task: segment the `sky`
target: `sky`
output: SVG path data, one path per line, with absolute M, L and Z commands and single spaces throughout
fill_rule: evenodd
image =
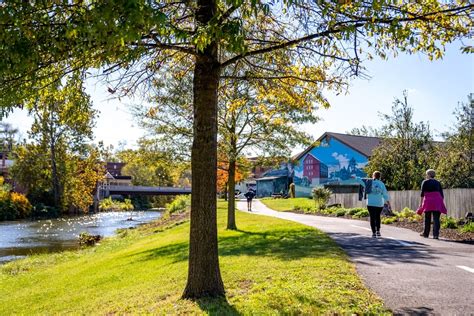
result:
M 413 55 L 400 54 L 387 60 L 376 59 L 365 63 L 370 79 L 357 78 L 352 81 L 348 93 L 337 95 L 330 93 L 326 94 L 332 106 L 328 109 L 320 109 L 318 113 L 322 120 L 314 125 L 305 125 L 301 128 L 317 139 L 325 132 L 337 132 L 344 133 L 361 126 L 380 127 L 382 123 L 378 113 L 390 113 L 394 98 L 403 98 L 403 91 L 408 90 L 408 102 L 414 109 L 414 120 L 428 122 L 436 138 L 440 139 L 439 134 L 453 126 L 455 119 L 452 113 L 459 102 L 467 102 L 467 96 L 474 91 L 474 55 L 461 54 L 459 50 L 460 43 L 453 43 L 446 47 L 446 54 L 442 60 L 429 61 L 427 57 L 419 54 Z M 146 133 L 138 126 L 130 113 L 128 105 L 141 101 L 128 99 L 124 100 L 110 99 L 106 86 L 89 81 L 85 90 L 91 95 L 94 105 L 100 112 L 94 132 L 96 142 L 101 141 L 116 148 L 122 147 L 133 148 L 140 137 Z M 25 138 L 32 121 L 23 110 L 17 110 L 4 120 L 19 128 Z M 303 148 L 295 148 L 293 154 L 295 154 Z

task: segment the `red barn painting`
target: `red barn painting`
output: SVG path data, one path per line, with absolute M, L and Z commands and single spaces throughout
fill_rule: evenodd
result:
M 303 161 L 303 177 L 306 177 L 310 183 L 311 183 L 314 178 L 320 178 L 327 179 L 328 177 L 328 167 L 312 155 L 311 154 L 307 154 Z

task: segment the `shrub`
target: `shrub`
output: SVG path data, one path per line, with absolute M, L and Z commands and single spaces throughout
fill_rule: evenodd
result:
M 90 235 L 90 234 L 86 232 L 82 232 L 79 236 L 79 244 L 82 245 L 90 246 L 95 245 L 99 240 L 100 242 L 101 236 L 99 235 Z
M 413 215 L 412 217 L 408 218 L 408 221 L 413 222 L 417 222 L 422 220 L 422 216 L 418 214 Z
M 368 217 L 369 215 L 369 214 L 368 210 L 364 209 L 360 210 L 353 215 L 353 218 L 357 218 Z
M 29 217 L 32 211 L 32 206 L 28 199 L 27 199 L 25 195 L 19 193 L 13 192 L 12 192 L 10 196 L 11 202 L 13 206 L 16 210 L 18 217 L 23 219 Z
M 354 208 L 350 209 L 346 211 L 346 215 L 347 215 L 351 216 L 356 214 L 357 213 L 362 209 L 359 208 Z
M 306 213 L 316 213 L 316 208 L 310 207 L 311 206 L 306 206 L 302 208 L 305 214 Z
M 134 207 L 130 199 L 125 199 L 124 202 L 114 200 L 113 201 L 111 197 L 103 199 L 99 203 L 99 210 L 102 211 L 130 211 L 134 209 Z
M 415 216 L 416 214 L 417 216 L 416 212 L 412 210 L 407 207 L 406 207 L 401 211 L 399 212 L 397 216 L 404 218 L 408 218 L 407 219 Z
M 335 214 L 337 217 L 344 216 L 346 214 L 346 210 L 344 209 L 338 209 L 335 213 Z
M 323 214 L 327 215 L 331 215 L 335 213 L 338 209 L 339 208 L 331 207 L 329 208 L 327 208 L 320 211 Z
M 312 190 L 312 195 L 318 209 L 324 209 L 332 193 L 330 190 L 322 187 L 317 187 Z
M 466 224 L 460 228 L 460 231 L 464 233 L 474 232 L 474 222 L 470 222 Z
M 47 206 L 42 203 L 38 203 L 33 207 L 31 216 L 34 218 L 51 218 L 58 217 L 60 212 L 59 211 L 59 210 L 53 207 Z
M 459 226 L 457 224 L 457 220 L 454 218 L 449 216 L 445 216 L 447 217 L 442 218 L 441 223 L 441 227 L 444 228 L 448 228 L 455 229 Z
M 22 194 L 14 192 L 0 191 L 0 220 L 9 220 L 22 219 L 30 216 L 32 210 L 32 206 L 26 197 Z
M 381 221 L 382 224 L 391 224 L 399 220 L 398 219 L 397 217 L 388 217 L 386 218 L 382 218 Z
M 0 200 L 0 220 L 16 220 L 18 215 L 13 205 L 11 200 L 7 197 L 1 197 Z
M 166 205 L 167 212 L 170 214 L 172 214 L 176 212 L 181 212 L 185 210 L 187 206 L 190 206 L 190 200 L 189 196 L 178 196 L 177 198 L 170 203 Z

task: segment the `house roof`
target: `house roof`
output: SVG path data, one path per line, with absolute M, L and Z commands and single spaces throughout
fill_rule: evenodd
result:
M 273 180 L 286 177 L 287 176 L 282 175 L 280 176 L 269 176 L 256 179 L 256 182 L 261 181 L 266 181 Z
M 305 160 L 309 157 L 311 156 L 312 158 L 319 162 L 322 162 L 320 160 L 310 153 L 305 157 Z
M 285 177 L 289 175 L 289 170 L 286 168 L 282 169 L 273 169 L 268 171 L 263 174 L 263 177 Z
M 377 137 L 362 136 L 345 134 L 339 133 L 325 132 L 322 136 L 318 138 L 316 143 L 310 146 L 298 155 L 293 158 L 296 160 L 298 160 L 314 148 L 320 142 L 325 139 L 329 140 L 330 138 L 334 138 L 349 147 L 357 151 L 367 157 L 371 157 L 373 149 L 379 145 L 381 141 L 381 138 Z

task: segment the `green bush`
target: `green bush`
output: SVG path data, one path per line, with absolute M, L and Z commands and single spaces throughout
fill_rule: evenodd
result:
M 33 207 L 32 214 L 31 214 L 33 218 L 51 218 L 58 217 L 60 213 L 59 210 L 53 207 L 47 206 L 42 203 L 38 203 Z
M 349 209 L 346 211 L 346 215 L 351 216 L 355 215 L 357 213 L 362 209 L 358 208 L 351 208 L 353 209 Z
M 124 202 L 114 200 L 113 201 L 111 197 L 103 199 L 99 203 L 99 210 L 102 211 L 130 211 L 134 210 L 134 207 L 130 199 L 125 199 Z
M 345 216 L 346 212 L 346 209 L 338 209 L 335 213 L 336 216 L 338 217 Z
M 167 212 L 170 214 L 176 213 L 177 212 L 181 212 L 185 210 L 187 206 L 190 206 L 190 197 L 181 195 L 182 196 L 179 196 L 174 200 L 170 203 L 166 205 Z
M 81 232 L 79 236 L 79 244 L 85 246 L 90 246 L 94 245 L 101 240 L 102 237 L 99 235 L 92 235 L 87 232 Z
M 312 190 L 312 196 L 316 204 L 316 208 L 320 209 L 324 209 L 332 193 L 332 191 L 323 187 L 317 187 Z
M 304 206 L 306 207 L 302 207 L 303 212 L 309 214 L 315 214 L 317 210 L 316 208 L 308 206 Z
M 369 215 L 369 214 L 368 210 L 364 209 L 360 210 L 353 215 L 353 218 L 357 218 L 368 217 Z
M 458 227 L 457 220 L 454 218 L 449 216 L 445 216 L 447 217 L 442 218 L 441 223 L 441 227 L 444 228 L 448 228 L 455 229 Z
M 402 211 L 398 212 L 397 216 L 402 217 L 400 218 L 405 218 L 407 219 L 415 216 L 416 215 L 417 215 L 415 211 L 412 210 L 407 207 L 405 207 Z
M 460 231 L 464 233 L 474 232 L 474 222 L 470 222 L 466 224 L 461 227 L 460 226 Z
M 381 221 L 382 224 L 391 224 L 398 221 L 398 218 L 394 216 L 395 217 L 390 217 L 382 218 Z

